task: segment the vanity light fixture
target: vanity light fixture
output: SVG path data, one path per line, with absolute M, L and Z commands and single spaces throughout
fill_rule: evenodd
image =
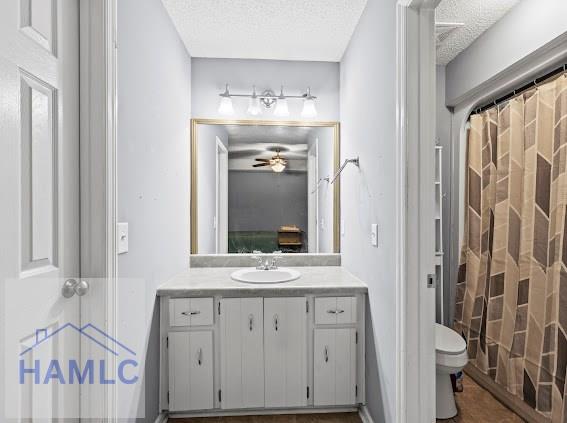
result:
M 281 117 L 285 117 L 289 116 L 289 110 L 287 100 L 283 93 L 283 85 L 281 88 L 281 92 L 276 101 L 276 107 L 274 111 L 274 116 Z
M 255 86 L 253 86 L 252 94 L 238 94 L 230 93 L 228 84 L 226 84 L 225 91 L 218 95 L 221 97 L 218 111 L 220 115 L 230 116 L 234 114 L 234 110 L 232 102 L 232 97 L 240 97 L 249 98 L 249 103 L 247 113 L 253 116 L 261 115 L 262 111 L 262 106 L 267 109 L 271 109 L 275 103 L 274 116 L 279 117 L 286 117 L 290 115 L 288 103 L 288 99 L 303 99 L 303 106 L 301 116 L 308 119 L 316 117 L 317 113 L 315 105 L 316 96 L 311 95 L 310 88 L 307 89 L 307 92 L 301 95 L 284 95 L 282 85 L 280 94 L 276 95 L 274 91 L 270 89 L 264 90 L 261 94 L 257 94 Z
M 261 114 L 260 99 L 257 95 L 256 92 L 255 86 L 253 86 L 253 92 L 251 98 L 250 96 L 249 104 L 247 112 L 251 115 L 256 116 Z
M 227 83 L 226 86 L 225 91 L 221 94 L 220 95 L 221 99 L 218 111 L 219 111 L 219 114 L 226 116 L 230 116 L 234 114 L 234 110 L 233 108 L 231 95 L 229 91 L 229 87 Z
M 317 116 L 317 112 L 316 110 L 314 98 L 311 94 L 310 92 L 310 88 L 308 87 L 307 93 L 306 93 L 301 114 L 302 117 L 307 118 L 313 118 Z

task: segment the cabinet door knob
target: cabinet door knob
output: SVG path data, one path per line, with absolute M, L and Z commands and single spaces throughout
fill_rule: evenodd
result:
M 197 357 L 198 365 L 201 366 L 202 364 L 202 348 L 199 348 L 198 350 Z
M 249 330 L 252 331 L 253 329 L 253 316 L 251 313 L 249 316 Z
M 324 351 L 324 358 L 325 362 L 328 362 L 329 358 L 328 353 L 328 348 L 329 347 L 325 346 Z
M 275 331 L 278 331 L 278 316 L 276 313 L 274 316 L 274 327 Z

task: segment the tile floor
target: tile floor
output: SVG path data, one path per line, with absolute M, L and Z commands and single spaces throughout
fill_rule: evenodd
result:
M 522 419 L 503 405 L 488 392 L 478 385 L 469 377 L 465 374 L 464 385 L 464 392 L 456 394 L 456 400 L 460 415 L 452 419 L 436 421 L 440 423 L 523 423 Z M 334 413 L 332 414 L 312 414 L 290 415 L 256 416 L 221 417 L 168 419 L 172 423 L 362 423 L 357 413 Z
M 437 420 L 438 423 L 483 423 L 487 422 L 494 423 L 520 423 L 525 421 L 502 404 L 487 391 L 472 380 L 469 376 L 465 375 L 464 380 L 464 390 L 460 393 L 456 393 L 456 401 L 459 412 L 458 416 L 452 419 L 442 420 Z

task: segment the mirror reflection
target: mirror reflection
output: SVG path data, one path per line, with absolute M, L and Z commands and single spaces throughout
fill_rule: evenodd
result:
M 287 253 L 331 253 L 335 251 L 334 240 L 337 229 L 338 216 L 334 216 L 335 197 L 338 193 L 338 188 L 328 183 L 336 167 L 335 151 L 338 145 L 336 126 L 292 126 L 269 124 L 214 124 L 200 123 L 194 125 L 193 133 L 192 176 L 192 252 L 202 254 L 250 253 L 257 252 L 270 253 L 276 251 Z

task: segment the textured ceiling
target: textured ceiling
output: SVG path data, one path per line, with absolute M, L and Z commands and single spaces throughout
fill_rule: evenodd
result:
M 196 57 L 329 61 L 340 61 L 366 4 L 366 0 L 169 0 L 162 0 L 190 54 Z
M 437 63 L 443 65 L 447 64 L 491 26 L 503 17 L 511 8 L 517 4 L 520 0 L 442 0 L 436 10 L 436 22 L 441 23 L 464 23 L 462 27 L 456 28 L 443 35 L 443 40 L 437 44 Z

